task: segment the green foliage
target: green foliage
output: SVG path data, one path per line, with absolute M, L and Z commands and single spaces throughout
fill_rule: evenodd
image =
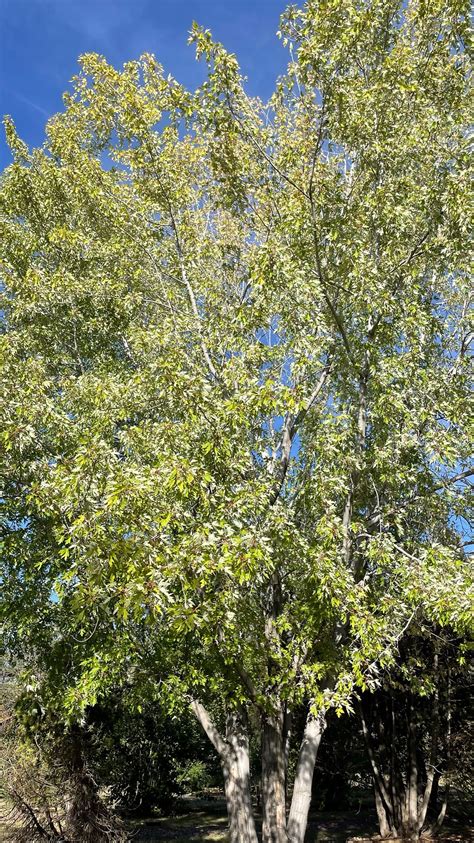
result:
M 3 725 L 0 776 L 0 791 L 8 807 L 6 823 L 14 839 L 29 841 L 41 838 L 41 829 L 52 835 L 51 840 L 60 839 L 62 827 L 69 841 L 110 841 L 126 839 L 120 816 L 147 817 L 153 814 L 174 812 L 178 796 L 220 784 L 220 770 L 217 758 L 210 756 L 206 739 L 189 710 L 172 717 L 155 701 L 142 703 L 137 711 L 134 689 L 113 690 L 102 703 L 86 710 L 80 724 L 67 724 L 62 717 L 61 705 L 55 706 L 54 699 L 46 699 L 35 688 L 23 689 L 18 679 L 18 671 L 9 667 L 10 683 L 3 682 L 1 690 L 1 708 Z
M 187 764 L 178 775 L 178 782 L 189 792 L 200 792 L 208 788 L 214 783 L 213 779 L 205 762 L 200 760 L 194 760 Z
M 103 704 L 88 711 L 84 746 L 94 777 L 109 794 L 114 803 L 122 812 L 147 817 L 156 812 L 170 813 L 175 807 L 176 798 L 183 794 L 220 784 L 220 771 L 217 759 L 209 756 L 209 748 L 205 737 L 189 711 L 185 711 L 179 716 L 169 717 L 157 703 L 144 704 L 139 711 L 130 707 L 130 700 L 126 692 L 110 696 Z
M 0 198 L 2 257 L 1 413 L 4 600 L 9 646 L 39 654 L 46 701 L 53 692 L 73 719 L 118 682 L 130 681 L 172 708 L 183 704 L 188 693 L 254 703 L 270 711 L 277 697 L 295 705 L 310 697 L 314 705 L 348 709 L 355 686 L 372 688 L 412 619 L 421 613 L 465 631 L 472 623 L 472 584 L 462 545 L 471 436 L 468 407 L 469 221 L 467 2 L 309 1 L 300 11 L 291 6 L 282 18 L 281 35 L 292 47 L 292 61 L 268 104 L 247 97 L 236 59 L 197 26 L 190 37 L 208 67 L 207 79 L 196 92 L 187 92 L 148 54 L 116 71 L 101 55 L 84 55 L 63 112 L 49 119 L 45 146 L 30 152 L 18 138 L 11 120 L 5 123 L 14 161 L 2 175 Z

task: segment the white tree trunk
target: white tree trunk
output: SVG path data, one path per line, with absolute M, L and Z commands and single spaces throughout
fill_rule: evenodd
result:
M 283 712 L 281 708 L 277 714 L 265 716 L 263 721 L 262 750 L 262 843 L 287 843 L 286 816 L 286 788 L 285 745 L 283 723 Z
M 233 712 L 227 717 L 226 732 L 226 739 L 231 751 L 229 760 L 222 762 L 225 782 L 225 788 L 227 807 L 229 818 L 230 843 L 257 843 L 257 837 L 251 802 L 250 783 L 250 767 L 248 734 L 242 719 L 238 712 Z
M 226 801 L 229 823 L 229 843 L 258 843 L 251 802 L 249 770 L 249 754 L 248 735 L 242 718 L 238 712 L 234 711 L 229 714 L 226 725 L 226 739 L 221 736 L 205 707 L 199 701 L 193 700 L 191 706 L 193 712 L 218 753 L 223 771 Z
M 288 837 L 289 843 L 304 843 L 305 836 L 311 799 L 313 775 L 318 751 L 322 735 L 326 727 L 325 715 L 321 714 L 315 718 L 309 714 L 307 719 L 300 749 L 288 822 Z

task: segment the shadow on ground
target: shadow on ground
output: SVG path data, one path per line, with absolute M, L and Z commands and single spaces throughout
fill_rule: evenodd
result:
M 227 843 L 225 805 L 222 799 L 209 800 L 190 800 L 186 806 L 186 812 L 176 816 L 138 822 L 133 824 L 133 840 L 137 843 L 160 843 L 165 840 L 174 843 Z M 345 843 L 354 837 L 354 843 L 367 843 L 376 838 L 376 822 L 374 814 L 370 811 L 364 809 L 350 812 L 345 811 L 328 813 L 321 812 L 310 815 L 310 820 L 306 837 L 306 843 Z M 447 828 L 439 839 L 439 843 L 474 843 L 474 829 L 467 827 L 457 829 L 454 824 Z M 437 843 L 432 838 L 430 843 Z

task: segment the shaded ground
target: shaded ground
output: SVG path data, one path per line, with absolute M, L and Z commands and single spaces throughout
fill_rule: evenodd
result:
M 173 817 L 144 821 L 135 825 L 135 843 L 159 843 L 166 840 L 175 843 L 227 843 L 226 829 L 227 821 L 224 799 L 200 800 L 187 800 L 185 813 Z M 355 834 L 365 836 L 371 834 L 375 827 L 375 817 L 369 812 L 355 814 L 353 811 L 327 814 L 322 813 L 311 815 L 306 838 L 307 843 L 346 843 L 347 839 Z
M 164 841 L 179 843 L 226 843 L 227 839 L 226 830 L 226 815 L 220 817 L 204 812 L 192 813 L 179 818 L 148 821 L 136 829 L 137 834 L 133 838 L 138 843 L 160 843 Z M 307 843 L 346 843 L 348 837 L 357 834 L 370 834 L 371 827 L 360 824 L 344 816 L 340 817 L 333 816 L 326 818 L 318 818 L 318 821 L 310 824 L 306 838 Z
M 167 840 L 171 843 L 227 843 L 225 805 L 222 799 L 204 800 L 195 800 L 187 801 L 185 812 L 173 817 L 159 818 L 131 821 L 129 825 L 132 843 L 162 843 Z M 370 811 L 363 809 L 359 811 L 326 813 L 322 812 L 311 814 L 305 843 L 345 843 L 353 837 L 355 843 L 371 843 L 376 830 L 375 815 Z M 444 831 L 438 843 L 474 843 L 474 828 L 470 827 L 457 828 L 453 821 Z M 0 825 L 0 843 L 8 841 L 7 830 L 2 820 L 6 814 L 6 804 L 0 800 Z M 437 843 L 431 839 L 430 843 Z
M 196 800 L 189 804 L 189 810 L 184 814 L 174 817 L 143 821 L 135 824 L 133 840 L 137 843 L 161 843 L 166 840 L 172 843 L 227 843 L 225 805 L 221 799 L 210 802 Z M 305 843 L 345 843 L 352 838 L 359 843 L 369 843 L 376 830 L 376 823 L 374 813 L 364 809 L 360 811 L 311 814 Z M 457 829 L 455 824 L 447 828 L 440 839 L 440 843 L 474 843 L 474 829 L 467 827 Z

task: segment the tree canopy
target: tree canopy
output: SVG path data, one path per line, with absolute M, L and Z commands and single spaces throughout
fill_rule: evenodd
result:
M 3 173 L 0 190 L 2 250 L 2 476 L 4 591 L 11 645 L 40 652 L 69 716 L 76 716 L 121 676 L 132 676 L 173 704 L 190 698 L 197 707 L 219 696 L 231 713 L 251 707 L 282 737 L 284 713 L 305 702 L 311 723 L 330 706 L 350 710 L 354 690 L 373 687 L 409 624 L 424 616 L 464 632 L 472 621 L 472 586 L 464 548 L 471 440 L 468 382 L 469 302 L 469 174 L 468 3 L 310 0 L 300 10 L 292 6 L 282 15 L 280 36 L 290 51 L 289 67 L 268 103 L 249 97 L 235 57 L 196 24 L 189 37 L 208 69 L 206 81 L 194 92 L 187 91 L 148 54 L 116 71 L 101 55 L 85 54 L 62 111 L 47 122 L 45 146 L 30 152 L 7 117 L 6 130 L 14 161 Z M 286 840 L 285 820 L 270 806 L 265 840 Z M 268 774 L 276 790 L 282 775 L 276 762 Z M 302 840 L 298 819 L 289 838 Z M 223 738 L 206 725 L 215 746 Z

